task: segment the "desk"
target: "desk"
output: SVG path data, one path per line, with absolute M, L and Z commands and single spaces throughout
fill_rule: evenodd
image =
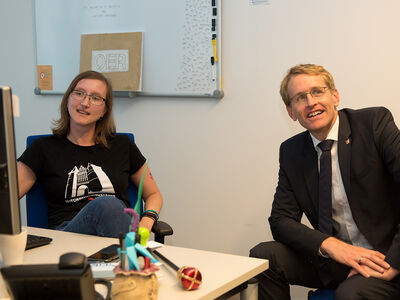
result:
M 182 266 L 187 265 L 196 267 L 201 271 L 203 278 L 203 282 L 199 289 L 194 291 L 184 291 L 176 278 L 176 272 L 164 264 L 161 268 L 161 274 L 159 284 L 159 300 L 176 299 L 184 300 L 187 299 L 213 299 L 227 292 L 260 273 L 264 271 L 268 268 L 268 261 L 260 259 L 221 253 L 198 250 L 165 245 L 157 251 L 166 256 L 178 266 Z M 88 256 L 102 248 L 113 243 L 118 243 L 118 239 L 100 237 L 38 228 L 28 227 L 28 233 L 46 236 L 53 238 L 52 244 L 41 247 L 32 249 L 25 252 L 24 260 L 24 264 L 57 263 L 61 254 L 68 252 L 80 252 Z M 6 299 L 3 283 L 1 279 L 0 286 L 0 299 Z

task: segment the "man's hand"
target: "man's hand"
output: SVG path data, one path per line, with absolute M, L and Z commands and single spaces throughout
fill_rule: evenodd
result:
M 367 266 L 362 266 L 363 269 L 367 272 L 368 272 L 371 277 L 374 277 L 382 280 L 389 281 L 390 281 L 400 273 L 400 271 L 396 269 L 391 267 L 383 272 L 384 273 L 377 272 Z M 359 273 L 357 270 L 353 269 L 349 272 L 348 278 Z
M 330 258 L 342 264 L 349 266 L 356 271 L 367 278 L 374 275 L 369 274 L 373 271 L 377 273 L 375 275 L 380 274 L 382 275 L 390 269 L 390 265 L 384 261 L 385 256 L 380 252 L 359 247 L 348 244 L 333 237 L 329 237 L 322 242 L 320 249 L 322 253 L 328 254 Z M 368 269 L 364 268 L 368 266 Z M 350 274 L 355 275 L 350 272 L 349 277 Z

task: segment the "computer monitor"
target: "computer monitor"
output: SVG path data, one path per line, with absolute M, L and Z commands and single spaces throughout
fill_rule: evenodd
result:
M 16 161 L 14 130 L 14 125 L 11 87 L 0 86 L 0 234 L 17 234 L 21 232 L 21 227 L 19 203 L 18 190 L 18 183 Z

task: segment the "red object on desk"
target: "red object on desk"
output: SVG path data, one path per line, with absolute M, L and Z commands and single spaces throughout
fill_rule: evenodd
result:
M 163 261 L 177 272 L 177 277 L 178 279 L 181 283 L 184 289 L 189 290 L 194 290 L 198 288 L 202 282 L 202 276 L 200 272 L 197 268 L 193 267 L 184 266 L 180 268 L 177 266 L 171 261 L 159 252 L 157 250 L 153 250 L 151 251 L 163 260 Z
M 187 290 L 194 290 L 198 288 L 202 282 L 202 276 L 200 272 L 197 268 L 184 266 L 185 267 L 181 267 L 177 272 L 178 281 L 179 279 L 181 282 L 183 287 Z

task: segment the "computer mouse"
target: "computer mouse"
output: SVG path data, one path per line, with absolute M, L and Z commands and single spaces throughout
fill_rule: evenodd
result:
M 59 263 L 59 269 L 82 269 L 87 263 L 87 258 L 84 254 L 76 252 L 70 252 L 64 254 L 60 256 Z

